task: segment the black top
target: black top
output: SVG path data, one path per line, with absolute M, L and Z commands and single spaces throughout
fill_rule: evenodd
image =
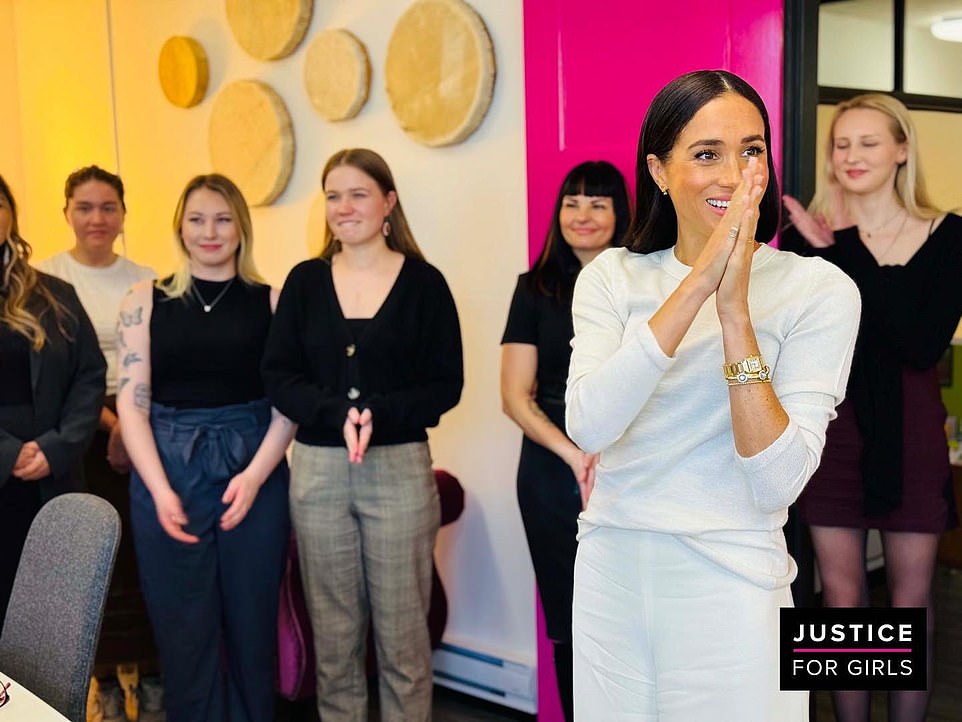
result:
M 26 337 L 10 328 L 6 323 L 0 322 L 0 372 L 2 376 L 0 383 L 0 405 L 11 406 L 32 405 L 33 397 L 31 386 L 30 363 L 30 343 Z
M 518 343 L 534 345 L 537 349 L 536 396 L 539 405 L 559 428 L 564 429 L 564 399 L 571 352 L 571 340 L 574 335 L 570 301 L 561 301 L 541 293 L 531 287 L 531 272 L 520 275 L 514 293 L 501 343 Z
M 441 415 L 459 402 L 463 381 L 461 334 L 455 304 L 442 274 L 426 262 L 407 258 L 385 301 L 355 339 L 337 301 L 329 262 L 318 258 L 300 263 L 290 273 L 281 292 L 262 367 L 268 395 L 276 409 L 298 424 L 297 441 L 318 446 L 344 446 L 343 427 L 349 407 L 370 408 L 373 420 L 372 446 L 427 440 L 425 428 L 437 425 Z
M 260 364 L 271 320 L 270 287 L 263 284 L 245 284 L 238 277 L 207 313 L 191 289 L 180 298 L 169 298 L 160 288 L 154 287 L 150 331 L 152 401 L 177 408 L 209 408 L 249 402 L 265 397 L 260 371 Z M 216 282 L 193 279 L 203 298 L 211 305 L 230 282 Z
M 60 493 L 83 488 L 81 460 L 98 425 L 104 398 L 106 364 L 91 323 L 71 284 L 39 271 L 37 281 L 45 286 L 66 311 L 59 323 L 40 294 L 34 292 L 27 302 L 27 307 L 38 317 L 46 335 L 46 341 L 39 351 L 30 347 L 30 386 L 33 398 L 33 415 L 31 435 L 46 455 L 51 471 L 50 476 L 38 482 L 43 499 L 48 499 Z M 0 428 L 0 485 L 6 483 L 25 438 L 9 428 Z
M 901 503 L 902 465 L 902 368 L 927 369 L 935 365 L 950 343 L 962 310 L 962 217 L 949 213 L 905 266 L 879 265 L 859 236 L 857 227 L 835 231 L 835 245 L 822 249 L 809 249 L 810 253 L 821 256 L 835 264 L 854 280 L 862 296 L 862 317 L 848 388 L 864 443 L 861 464 L 865 485 L 865 510 L 868 515 L 877 515 L 899 507 Z

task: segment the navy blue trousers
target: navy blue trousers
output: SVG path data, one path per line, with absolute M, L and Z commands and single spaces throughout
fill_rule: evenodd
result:
M 170 538 L 159 524 L 153 500 L 136 470 L 131 475 L 131 518 L 141 582 L 164 673 L 166 717 L 172 722 L 272 722 L 274 715 L 274 669 L 279 591 L 290 528 L 288 501 L 289 471 L 284 460 L 262 486 L 248 514 L 234 530 L 222 531 L 218 521 L 227 507 L 220 500 L 231 478 L 248 464 L 262 440 L 270 419 L 270 408 L 266 401 L 217 408 L 177 410 L 153 403 L 150 420 L 158 451 L 170 484 L 180 498 L 189 523 L 183 529 L 201 538 L 197 544 L 186 544 Z

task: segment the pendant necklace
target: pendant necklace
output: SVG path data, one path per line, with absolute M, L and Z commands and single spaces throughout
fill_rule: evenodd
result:
M 873 235 L 887 227 L 901 212 L 905 210 L 903 207 L 899 206 L 895 213 L 885 221 L 870 231 L 868 230 L 861 231 L 867 239 L 871 239 Z
M 886 246 L 882 252 L 874 254 L 878 263 L 881 263 L 884 258 L 888 255 L 901 235 L 906 225 L 909 215 L 907 211 L 906 211 L 902 222 L 893 236 L 891 241 Z M 867 235 L 867 239 L 871 237 Z M 876 229 L 877 232 L 880 229 Z
M 209 303 L 204 299 L 196 283 L 192 281 L 191 288 L 201 305 L 205 313 L 210 313 L 211 311 L 224 296 L 231 286 L 236 278 L 234 275 L 227 283 L 221 291 L 216 296 L 213 300 Z

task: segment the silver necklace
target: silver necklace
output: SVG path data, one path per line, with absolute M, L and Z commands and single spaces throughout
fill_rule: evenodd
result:
M 881 263 L 884 258 L 888 255 L 901 235 L 906 225 L 909 213 L 906 211 L 903 220 L 898 229 L 893 236 L 892 240 L 887 245 L 883 252 L 875 254 L 878 263 Z
M 210 303 L 205 300 L 199 290 L 196 284 L 192 280 L 191 287 L 193 292 L 202 306 L 204 312 L 209 313 L 225 295 L 232 285 L 237 276 L 233 276 L 224 287 Z
M 869 239 L 875 234 L 887 227 L 897 216 L 906 209 L 900 206 L 893 215 L 880 225 L 871 230 L 867 230 L 863 231 L 864 236 Z

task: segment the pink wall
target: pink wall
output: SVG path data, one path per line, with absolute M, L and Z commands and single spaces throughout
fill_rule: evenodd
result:
M 591 159 L 608 159 L 621 169 L 633 188 L 637 140 L 644 113 L 655 93 L 676 75 L 695 69 L 727 69 L 743 77 L 759 91 L 769 111 L 773 132 L 773 151 L 777 167 L 780 156 L 783 26 L 783 0 L 719 0 L 710 4 L 701 0 L 608 0 L 600 3 L 581 0 L 524 0 L 525 85 L 529 240 L 529 257 L 533 260 L 540 251 L 552 212 L 555 193 L 566 172 L 577 163 Z M 539 609 L 539 721 L 563 720 L 558 702 L 550 645 L 544 635 L 543 620 Z

